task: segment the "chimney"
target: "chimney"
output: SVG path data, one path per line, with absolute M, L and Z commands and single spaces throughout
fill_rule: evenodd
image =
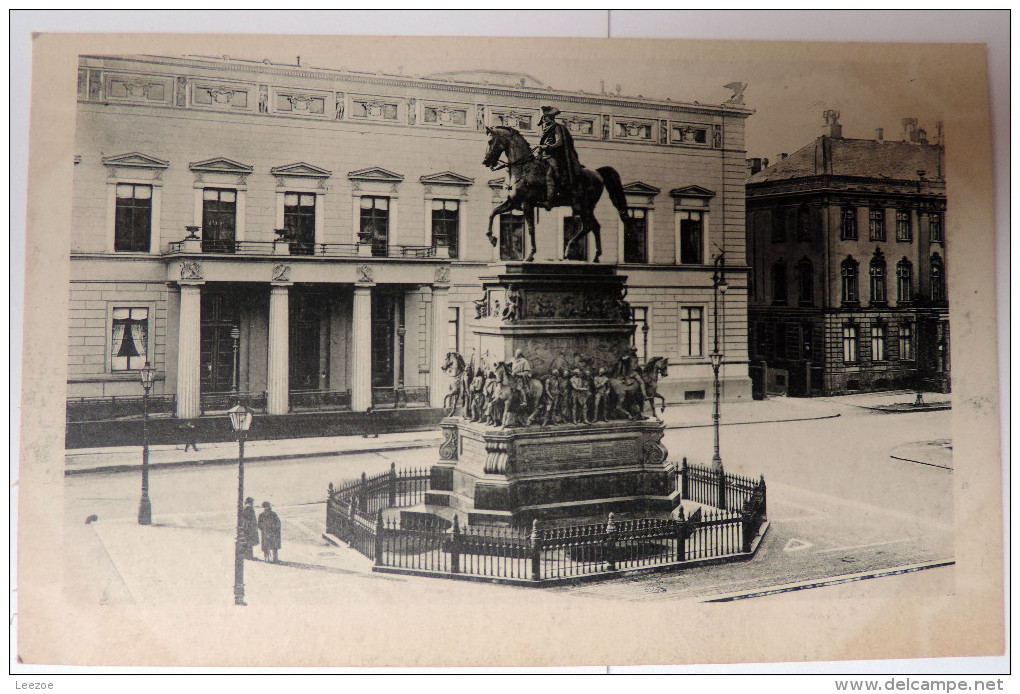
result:
M 782 152 L 784 153 L 780 153 L 780 160 L 783 160 L 787 158 L 788 154 L 789 153 Z
M 830 109 L 823 112 L 823 116 L 826 126 L 823 130 L 823 135 L 827 135 L 834 139 L 842 139 L 842 127 L 839 123 L 840 112 L 835 110 Z
M 909 142 L 917 142 L 917 130 L 918 120 L 915 118 L 902 118 L 901 122 L 903 129 L 902 141 Z
M 762 161 L 762 170 L 766 170 L 769 166 L 769 159 L 767 158 L 763 158 Z
M 928 142 L 926 130 L 922 129 L 918 129 L 917 134 L 918 142 L 921 144 L 928 144 Z
M 747 166 L 747 174 L 749 177 L 756 174 L 762 170 L 762 158 L 750 158 L 746 160 Z
M 884 137 L 884 129 L 882 128 L 877 128 L 875 132 L 876 132 L 876 140 L 880 142 L 882 142 Z

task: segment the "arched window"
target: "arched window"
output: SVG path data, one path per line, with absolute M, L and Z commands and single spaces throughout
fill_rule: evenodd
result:
M 897 304 L 905 304 L 911 302 L 913 298 L 912 289 L 912 277 L 913 271 L 912 264 L 905 256 L 897 264 L 896 270 L 897 284 Z
M 870 277 L 870 299 L 872 304 L 882 304 L 886 303 L 886 264 L 884 256 L 880 249 L 876 248 L 874 255 L 870 263 L 869 273 Z
M 841 263 L 842 295 L 842 302 L 845 304 L 854 304 L 858 303 L 858 263 L 849 254 L 846 259 Z
M 781 260 L 775 262 L 772 266 L 772 303 L 785 305 L 787 302 L 787 271 L 786 263 Z
M 931 257 L 930 264 L 930 293 L 932 302 L 942 302 L 946 300 L 944 273 L 944 266 L 941 257 L 938 253 L 934 253 Z
M 813 266 L 811 260 L 805 257 L 797 264 L 798 301 L 801 306 L 810 306 L 814 304 L 813 291 Z

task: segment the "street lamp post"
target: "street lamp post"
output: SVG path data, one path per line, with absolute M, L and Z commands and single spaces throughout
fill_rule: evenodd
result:
M 237 525 L 235 543 L 235 556 L 234 589 L 235 605 L 242 606 L 246 605 L 244 598 L 244 560 L 246 552 L 246 536 L 243 519 L 244 499 L 244 442 L 252 420 L 253 412 L 239 403 L 228 411 L 231 425 L 238 442 L 238 485 L 237 508 Z
M 239 390 L 239 340 L 240 332 L 238 326 L 233 326 L 230 331 L 230 336 L 232 340 L 233 352 L 233 372 L 232 385 L 235 398 L 236 398 Z
M 144 390 L 143 395 L 143 433 L 142 466 L 141 495 L 138 513 L 138 522 L 141 526 L 151 524 L 152 509 L 148 491 L 149 485 L 149 446 L 148 423 L 148 397 L 155 378 L 155 369 L 146 361 L 139 373 L 140 379 Z
M 721 391 L 719 374 L 723 356 L 720 351 L 719 338 L 719 293 L 725 293 L 727 286 L 724 273 L 724 255 L 721 251 L 713 260 L 713 285 L 714 295 L 713 306 L 714 310 L 713 323 L 713 351 L 710 356 L 713 373 L 714 399 L 713 408 L 714 448 L 712 462 L 713 469 L 720 470 L 724 467 L 720 455 L 720 405 Z

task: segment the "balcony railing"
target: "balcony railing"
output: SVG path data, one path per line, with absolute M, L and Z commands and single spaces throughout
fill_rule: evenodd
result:
M 429 390 L 427 386 L 406 386 L 401 388 L 387 387 L 372 387 L 372 406 L 376 409 L 394 409 L 412 406 L 427 406 L 429 402 Z
M 193 239 L 168 243 L 168 255 L 196 253 L 265 257 L 278 255 L 324 257 L 329 258 L 348 257 L 352 258 L 361 257 L 358 244 L 328 243 L 312 243 L 292 242 L 288 244 L 271 241 L 251 241 L 201 240 Z M 374 248 L 371 257 L 410 258 L 430 258 L 436 256 L 435 247 L 420 245 L 391 245 L 384 248 Z
M 350 409 L 351 394 L 350 390 L 291 390 L 289 394 L 289 403 L 292 410 L 346 410 Z

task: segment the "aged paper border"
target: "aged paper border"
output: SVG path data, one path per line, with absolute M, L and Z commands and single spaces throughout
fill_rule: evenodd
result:
M 19 533 L 19 651 L 26 663 L 304 666 L 561 665 L 758 662 L 988 655 L 1002 652 L 1001 521 L 996 376 L 994 276 L 986 271 L 994 256 L 988 104 L 981 47 L 958 47 L 747 44 L 676 43 L 676 50 L 759 59 L 793 50 L 879 59 L 890 51 L 913 51 L 935 60 L 934 51 L 953 54 L 943 87 L 954 108 L 946 108 L 951 240 L 966 232 L 967 243 L 952 247 L 950 264 L 951 321 L 953 328 L 955 477 L 957 544 L 957 594 L 951 598 L 905 596 L 849 605 L 807 599 L 792 609 L 738 603 L 722 606 L 607 603 L 591 613 L 544 608 L 539 614 L 527 604 L 485 606 L 486 619 L 478 620 L 478 605 L 320 607 L 301 615 L 292 608 L 249 610 L 242 615 L 230 607 L 193 613 L 142 608 L 86 609 L 60 601 L 61 551 L 59 501 L 62 491 L 62 435 L 65 378 L 61 368 L 66 352 L 66 334 L 49 326 L 66 324 L 67 291 L 51 278 L 68 276 L 67 230 L 71 196 L 39 197 L 41 190 L 70 190 L 76 55 L 87 52 L 209 52 L 208 39 L 191 36 L 46 36 L 34 40 L 24 327 L 23 383 Z M 293 42 L 295 37 L 217 37 L 217 52 L 241 54 L 251 40 Z M 258 635 L 271 630 L 276 634 L 272 653 L 257 649 Z M 611 50 L 626 51 L 625 41 L 615 41 Z

